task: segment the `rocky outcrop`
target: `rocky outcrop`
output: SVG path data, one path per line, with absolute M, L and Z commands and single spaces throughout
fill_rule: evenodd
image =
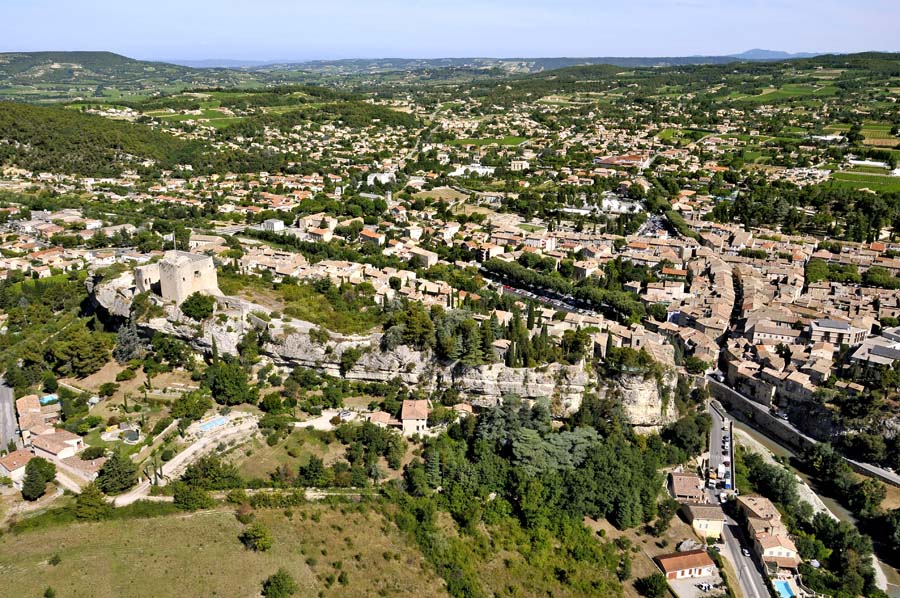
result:
M 109 315 L 125 318 L 129 317 L 133 298 L 135 293 L 134 275 L 129 272 L 109 281 L 103 281 L 98 284 L 89 276 L 85 282 L 89 296 L 93 297 L 95 303 L 104 309 Z
M 138 324 L 149 333 L 159 332 L 182 338 L 198 350 L 210 351 L 214 344 L 221 354 L 235 354 L 241 338 L 251 329 L 265 330 L 262 351 L 277 364 L 293 367 L 303 366 L 331 375 L 359 381 L 388 382 L 395 380 L 430 391 L 454 387 L 467 402 L 482 406 L 493 406 L 509 395 L 527 400 L 549 399 L 552 413 L 561 418 L 579 410 L 585 392 L 597 387 L 596 376 L 582 365 L 552 364 L 536 368 L 511 368 L 501 363 L 469 367 L 458 362 L 446 363 L 435 360 L 432 354 L 404 346 L 385 351 L 381 350 L 381 334 L 359 335 L 344 335 L 326 331 L 308 322 L 273 317 L 269 309 L 232 297 L 218 297 L 217 313 L 202 324 L 186 318 L 175 305 L 162 305 L 165 315 Z M 674 374 L 660 381 L 633 374 L 624 374 L 601 384 L 599 392 L 620 401 L 628 418 L 638 430 L 653 431 L 677 418 L 674 406 L 664 399 L 674 386 Z M 134 293 L 134 278 L 131 274 L 89 288 L 96 303 L 112 314 L 128 317 Z M 350 349 L 356 359 L 341 360 Z
M 601 389 L 605 396 L 620 402 L 626 417 L 637 432 L 646 433 L 658 432 L 662 427 L 677 420 L 679 415 L 672 399 L 672 392 L 677 381 L 674 371 L 668 370 L 659 380 L 654 376 L 646 376 L 642 374 L 621 374 L 605 382 Z

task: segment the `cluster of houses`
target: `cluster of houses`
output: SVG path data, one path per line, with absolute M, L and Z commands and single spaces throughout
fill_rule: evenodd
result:
M 55 425 L 59 422 L 61 407 L 56 396 L 51 394 L 40 397 L 36 395 L 23 396 L 15 401 L 15 406 L 21 447 L 0 458 L 0 476 L 9 478 L 15 488 L 21 488 L 28 462 L 35 457 L 40 457 L 51 461 L 60 469 L 87 481 L 94 480 L 107 458 L 82 459 L 79 454 L 86 448 L 82 437 Z
M 744 526 L 746 534 L 752 544 L 752 556 L 762 564 L 770 577 L 779 579 L 790 585 L 797 596 L 805 595 L 806 591 L 797 580 L 797 570 L 801 561 L 796 547 L 781 519 L 781 514 L 770 500 L 761 496 L 736 496 L 737 521 Z M 710 503 L 703 479 L 692 473 L 677 471 L 668 476 L 668 489 L 673 498 L 681 504 L 681 512 L 698 538 L 704 542 L 719 542 L 723 535 L 727 520 L 722 505 Z M 705 549 L 698 549 L 664 555 L 656 558 L 658 565 L 669 581 L 687 579 L 708 579 L 716 576 L 716 566 Z

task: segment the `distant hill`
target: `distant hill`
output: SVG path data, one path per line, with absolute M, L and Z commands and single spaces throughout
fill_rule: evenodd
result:
M 202 59 L 198 60 L 182 59 L 173 59 L 175 60 L 162 61 L 176 65 L 194 68 L 222 68 L 229 69 L 252 68 L 271 65 L 274 61 L 257 60 L 219 59 Z
M 40 100 L 53 99 L 97 98 L 125 95 L 139 95 L 189 87 L 222 86 L 233 86 L 250 81 L 256 81 L 257 77 L 243 71 L 224 69 L 200 69 L 159 62 L 140 61 L 110 52 L 17 52 L 13 53 L 0 53 L 0 97 L 8 99 Z
M 742 60 L 758 61 L 783 60 L 809 58 L 820 55 L 820 53 L 790 53 L 786 52 L 761 49 L 752 49 L 742 53 L 729 56 Z

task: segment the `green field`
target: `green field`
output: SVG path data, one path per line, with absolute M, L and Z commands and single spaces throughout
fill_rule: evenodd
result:
M 237 538 L 243 527 L 228 509 L 142 519 L 71 524 L 0 537 L 0 569 L 4 576 L 4 588 L 16 590 L 8 596 L 39 597 L 51 586 L 61 598 L 244 597 L 258 596 L 262 581 L 281 567 L 286 568 L 301 587 L 297 596 L 446 595 L 443 586 L 415 548 L 408 545 L 396 528 L 375 511 L 349 505 L 344 509 L 319 504 L 293 508 L 290 519 L 281 510 L 257 511 L 257 519 L 271 529 L 275 540 L 272 550 L 261 554 L 245 550 Z M 347 575 L 346 586 L 334 581 L 343 570 Z M 56 554 L 60 560 L 55 566 L 47 562 Z
M 821 86 L 797 84 L 787 84 L 777 88 L 768 88 L 764 90 L 760 94 L 753 96 L 749 96 L 738 93 L 733 93 L 728 97 L 731 99 L 756 103 L 764 103 L 781 100 L 794 99 L 828 97 L 835 95 L 838 90 L 836 86 L 828 85 Z
M 881 192 L 900 192 L 900 177 L 881 176 L 875 175 L 841 172 L 833 175 L 832 180 L 839 185 L 858 189 L 865 188 Z

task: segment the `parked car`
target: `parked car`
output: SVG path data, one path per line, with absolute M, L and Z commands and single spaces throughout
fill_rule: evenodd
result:
M 750 552 L 748 548 L 744 547 L 742 547 L 741 552 L 743 556 L 748 557 L 749 557 L 751 553 Z

